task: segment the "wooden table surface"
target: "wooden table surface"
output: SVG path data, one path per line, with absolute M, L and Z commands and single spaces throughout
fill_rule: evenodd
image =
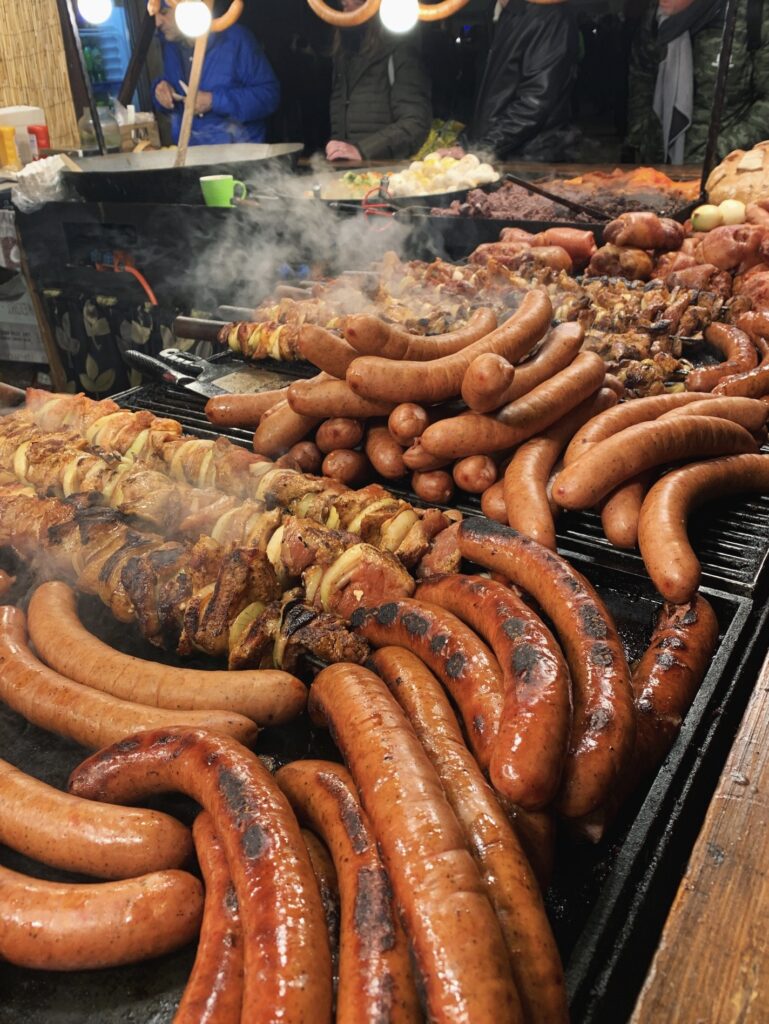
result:
M 630 1024 L 767 1024 L 769 1020 L 769 656 L 763 666 L 664 929 L 656 954 Z

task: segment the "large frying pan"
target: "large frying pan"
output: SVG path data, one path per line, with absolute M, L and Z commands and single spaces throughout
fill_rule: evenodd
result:
M 298 143 L 264 144 L 253 142 L 190 147 L 185 167 L 175 168 L 176 150 L 172 149 L 151 152 L 127 153 L 82 158 L 78 162 L 83 172 L 65 171 L 63 175 L 71 194 L 92 202 L 120 202 L 186 204 L 203 205 L 203 199 L 199 183 L 200 175 L 229 174 L 247 183 L 258 181 L 278 170 L 292 171 L 303 146 Z

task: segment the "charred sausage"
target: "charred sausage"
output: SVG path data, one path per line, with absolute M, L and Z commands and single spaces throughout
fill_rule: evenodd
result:
M 345 336 L 352 347 L 361 355 L 375 355 L 383 358 L 424 362 L 454 354 L 486 336 L 497 328 L 497 317 L 491 309 L 481 308 L 474 311 L 466 325 L 447 333 L 431 336 L 411 335 L 396 324 L 389 324 L 377 317 L 365 315 L 348 317 L 344 329 Z
M 726 359 L 716 366 L 699 368 L 690 371 L 686 379 L 686 391 L 709 392 L 725 378 L 736 374 L 740 374 L 755 369 L 758 359 L 755 345 L 747 334 L 735 326 L 712 322 L 704 331 L 704 336 L 707 341 L 725 355 Z

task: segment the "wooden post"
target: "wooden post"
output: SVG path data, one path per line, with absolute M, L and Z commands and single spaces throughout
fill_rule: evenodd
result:
M 92 88 L 90 77 L 87 70 L 82 45 L 79 34 L 76 15 L 73 0 L 59 0 L 60 5 L 62 30 L 65 36 L 65 49 L 68 38 L 70 47 L 77 57 L 77 66 L 90 110 L 96 136 L 97 146 L 101 155 L 106 154 L 106 146 Z
M 118 100 L 124 107 L 129 104 L 136 89 L 139 76 L 144 65 L 149 48 L 155 29 L 154 19 L 149 13 L 145 11 L 134 50 L 131 56 L 118 96 Z
M 209 32 L 196 38 L 194 47 L 192 65 L 188 90 L 185 101 L 185 108 L 178 143 L 178 149 L 174 166 L 181 167 L 185 165 L 192 125 L 195 114 L 194 109 L 200 83 Z

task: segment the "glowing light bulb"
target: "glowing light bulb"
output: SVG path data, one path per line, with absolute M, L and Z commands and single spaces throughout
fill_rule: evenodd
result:
M 95 25 L 100 25 L 107 21 L 110 17 L 113 11 L 113 0 L 78 0 L 77 4 L 78 10 L 83 19 L 89 23 Z
M 212 19 L 212 15 L 208 6 L 201 0 L 181 0 L 175 8 L 175 20 L 178 27 L 183 34 L 191 38 L 195 38 L 204 35 L 210 27 Z
M 380 11 L 380 18 L 385 28 L 394 33 L 405 33 L 412 29 L 417 23 L 419 16 L 418 0 L 382 0 Z

